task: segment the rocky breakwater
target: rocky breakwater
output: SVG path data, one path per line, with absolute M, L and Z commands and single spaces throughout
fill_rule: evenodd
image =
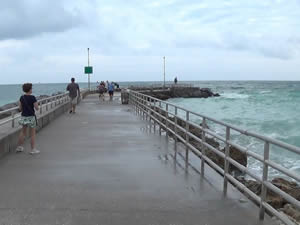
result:
M 16 102 L 11 103 L 1 106 L 0 108 L 0 113 L 1 113 L 1 111 L 5 111 L 16 107 L 18 106 L 18 101 Z M 60 95 L 64 93 L 62 92 L 58 92 L 51 95 L 52 96 L 47 95 L 41 95 L 36 97 L 36 98 L 38 101 L 49 97 L 54 96 Z M 17 109 L 12 112 L 8 112 L 6 113 L 0 114 L 0 118 L 0 120 L 5 118 L 11 116 L 11 113 L 17 113 L 19 112 L 18 109 Z M 42 103 L 44 103 L 43 100 Z
M 209 88 L 189 87 L 177 87 L 176 86 L 166 89 L 157 89 L 141 90 L 140 92 L 147 95 L 157 98 L 161 100 L 166 100 L 170 98 L 201 98 L 216 97 L 221 96 L 217 93 L 213 93 Z
M 271 205 L 272 207 L 285 214 L 294 222 L 297 224 L 300 224 L 300 210 L 296 208 L 296 207 L 289 203 L 281 196 L 274 192 L 270 190 L 267 190 L 267 203 Z M 275 178 L 273 179 L 272 179 L 271 183 L 278 188 L 299 201 L 300 201 L 300 186 L 296 182 L 285 180 L 287 179 L 281 178 Z M 262 188 L 260 183 L 256 181 L 252 180 L 248 180 L 242 177 L 241 177 L 237 179 L 242 183 L 249 189 L 257 195 L 260 196 Z M 251 199 L 250 195 L 248 197 Z
M 296 224 L 300 224 L 300 210 L 295 207 L 287 202 L 283 197 L 268 189 L 267 194 L 267 201 L 272 207 L 285 214 Z M 275 186 L 286 193 L 299 201 L 300 201 L 300 186 L 296 183 L 283 178 L 275 178 L 270 182 Z M 229 168 L 229 173 L 242 183 L 249 189 L 254 193 L 260 197 L 262 186 L 259 182 L 252 180 L 246 179 L 243 173 L 238 168 L 231 164 Z M 248 159 L 246 154 L 240 151 L 232 146 L 230 146 L 230 157 L 243 166 L 247 167 L 248 163 Z M 214 152 L 210 150 L 206 150 L 205 155 L 216 164 L 224 170 L 224 159 L 220 156 Z M 206 142 L 217 150 L 223 153 L 225 152 L 225 148 L 214 138 L 206 136 Z M 189 125 L 189 130 L 193 135 L 202 140 L 202 130 L 195 126 Z M 190 142 L 194 147 L 200 151 L 202 151 L 202 145 L 194 138 L 190 137 Z M 152 108 L 157 112 L 161 114 L 165 117 L 166 115 L 166 111 L 158 107 L 154 106 Z M 177 119 L 177 124 L 183 128 L 187 127 L 186 126 L 186 122 L 178 117 Z M 166 124 L 166 120 L 159 117 L 156 114 L 150 113 L 164 124 Z M 181 137 L 185 138 L 186 133 L 178 129 L 177 132 Z M 173 124 L 169 123 L 168 127 L 174 130 L 175 128 Z M 175 121 L 174 117 L 168 116 L 168 119 L 174 122 Z M 170 133 L 169 136 L 175 139 L 175 136 Z M 252 198 L 245 193 L 244 193 L 250 200 Z M 202 124 L 199 125 L 202 127 Z M 208 129 L 210 128 L 206 126 Z

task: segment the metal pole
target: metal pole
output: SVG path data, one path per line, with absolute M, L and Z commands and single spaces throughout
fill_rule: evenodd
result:
M 263 204 L 266 200 L 267 194 L 267 187 L 265 186 L 265 182 L 267 182 L 268 178 L 268 163 L 267 165 L 266 161 L 269 160 L 270 145 L 269 142 L 266 141 L 264 145 L 264 155 L 263 174 L 262 181 L 263 179 L 261 195 L 260 209 L 259 216 L 260 220 L 262 220 L 264 219 L 265 209 L 263 205 Z
M 175 126 L 174 124 L 175 137 L 174 135 L 175 143 L 174 145 L 175 149 L 175 160 L 177 157 L 177 144 L 178 140 L 177 135 L 178 134 L 177 129 L 178 122 L 177 118 L 178 110 L 176 106 L 175 109 L 175 114 L 174 118 Z
M 159 101 L 159 121 L 162 122 L 162 117 L 161 119 L 162 114 L 161 105 L 161 101 Z M 162 127 L 160 123 L 159 126 L 159 135 L 161 136 Z
M 15 118 L 15 112 L 13 111 L 11 112 L 12 122 L 12 128 L 16 127 L 15 126 L 15 121 L 14 116 Z
M 228 143 L 228 142 L 230 139 L 230 129 L 227 125 L 226 130 L 226 142 L 225 153 L 224 170 L 224 179 L 223 190 L 223 194 L 226 195 L 227 193 L 227 188 L 228 180 L 226 175 L 229 173 L 229 164 L 228 157 L 230 157 L 230 147 Z
M 206 125 L 206 118 L 203 118 L 202 123 L 202 144 L 201 148 L 202 146 L 202 151 L 201 166 L 201 176 L 204 176 L 204 172 L 205 162 L 204 156 L 206 155 L 205 151 L 205 147 L 204 144 L 206 141 L 205 134 L 205 130 L 204 132 Z
M 164 82 L 163 86 L 165 89 L 165 56 L 163 57 L 164 61 Z
M 168 139 L 168 104 L 166 104 L 166 112 L 165 115 L 166 113 L 165 118 L 166 134 L 166 139 Z
M 189 155 L 189 150 L 188 146 L 189 140 L 189 133 L 188 135 L 189 129 L 189 119 L 190 121 L 189 117 L 190 117 L 189 111 L 186 111 L 186 122 L 185 120 L 186 124 L 186 159 L 185 157 L 186 161 L 186 168 L 188 167 Z
M 89 92 L 91 90 L 90 87 L 90 74 L 88 74 L 88 86 Z M 89 55 L 89 48 L 87 48 L 88 54 L 88 68 L 90 66 Z

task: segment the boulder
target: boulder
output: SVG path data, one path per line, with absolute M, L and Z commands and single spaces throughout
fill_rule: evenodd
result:
M 169 89 L 162 89 L 158 88 L 154 89 L 151 88 L 139 90 L 144 94 L 149 95 L 153 97 L 157 98 L 161 100 L 166 100 L 170 98 L 179 98 L 177 97 L 186 98 L 201 98 L 216 97 L 220 96 L 220 95 L 216 93 L 216 94 L 211 91 L 212 90 L 208 88 L 190 87 L 172 87 Z
M 295 208 L 295 207 L 290 204 L 285 204 L 282 210 L 281 208 L 281 211 L 285 213 L 285 214 L 289 216 L 298 222 L 300 222 L 300 211 Z
M 0 108 L 0 112 L 3 111 L 13 108 L 18 106 L 18 102 L 14 102 L 16 103 L 10 103 L 5 105 L 1 107 Z M 11 116 L 11 112 L 7 112 L 9 113 L 0 114 L 0 119 L 1 119 Z M 13 111 L 16 113 L 19 111 L 17 110 Z
M 300 201 L 300 186 L 295 182 L 289 181 L 283 178 L 274 178 L 271 183 L 280 189 L 293 197 L 299 201 Z

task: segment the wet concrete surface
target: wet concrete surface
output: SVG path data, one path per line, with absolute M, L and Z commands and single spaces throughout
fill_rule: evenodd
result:
M 73 224 L 84 225 L 95 224 L 120 225 L 124 224 L 137 225 L 219 225 L 224 224 L 241 225 L 272 224 L 268 218 L 263 223 L 258 220 L 258 207 L 248 201 L 241 201 L 244 197 L 230 185 L 228 197 L 223 197 L 222 188 L 222 178 L 211 169 L 206 166 L 204 179 L 192 169 L 186 170 L 185 162 L 178 157 L 174 162 L 174 145 L 164 137 L 150 131 L 148 123 L 137 116 L 128 105 L 121 105 L 119 98 L 113 102 L 99 102 L 97 96 L 93 95 L 86 98 L 80 105 L 75 115 L 65 114 L 50 124 L 37 135 L 38 143 L 41 154 L 32 156 L 25 153 L 17 154 L 11 154 L 0 160 L 0 225 L 34 225 Z

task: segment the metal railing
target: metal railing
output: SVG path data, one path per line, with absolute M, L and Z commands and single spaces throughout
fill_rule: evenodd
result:
M 259 213 L 259 218 L 263 221 L 266 209 L 271 214 L 275 216 L 287 225 L 295 225 L 286 215 L 279 212 L 270 205 L 267 201 L 267 189 L 279 195 L 298 209 L 300 209 L 300 202 L 292 196 L 283 191 L 277 187 L 268 180 L 269 176 L 269 169 L 271 168 L 280 172 L 290 178 L 300 182 L 300 175 L 278 164 L 270 159 L 270 147 L 273 145 L 294 153 L 300 156 L 300 148 L 256 133 L 241 129 L 235 126 L 195 112 L 190 111 L 178 106 L 138 92 L 129 90 L 129 103 L 133 105 L 137 113 L 140 114 L 154 124 L 154 130 L 159 125 L 159 134 L 161 134 L 162 129 L 166 131 L 166 136 L 171 133 L 175 140 L 175 148 L 178 141 L 182 142 L 186 147 L 186 153 L 185 157 L 188 161 L 189 152 L 192 152 L 201 159 L 201 175 L 204 176 L 204 165 L 207 164 L 223 175 L 224 179 L 223 186 L 224 195 L 226 195 L 228 182 L 230 182 L 243 192 L 247 194 L 260 206 Z M 242 153 L 257 160 L 263 164 L 263 169 L 262 174 L 258 175 L 249 170 L 246 166 L 242 165 L 230 157 L 230 147 L 234 147 Z M 248 138 L 254 138 L 264 142 L 263 156 L 248 149 L 248 148 L 234 142 L 231 138 L 231 132 L 236 132 Z M 229 168 L 231 164 L 258 182 L 261 186 L 261 192 L 260 196 L 254 193 L 241 182 L 229 173 Z M 206 140 L 207 137 L 213 137 L 225 145 L 225 153 L 211 145 Z M 224 169 L 211 160 L 207 155 L 207 151 L 213 152 L 224 160 Z M 208 122 L 216 124 L 225 128 L 225 138 L 207 127 Z M 190 131 L 191 126 L 201 130 L 201 139 Z M 201 119 L 202 122 L 200 126 L 191 120 L 191 116 Z M 190 139 L 196 140 L 202 147 L 198 148 L 191 144 Z M 184 121 L 185 126 L 179 125 L 178 120 Z M 177 113 L 180 109 L 181 114 Z
M 45 112 L 51 111 L 52 110 L 58 107 L 62 104 L 65 104 L 69 102 L 69 97 L 67 92 L 65 93 L 45 98 L 38 100 L 39 110 L 39 115 L 41 115 Z M 3 114 L 9 115 L 1 120 L 0 121 L 0 127 L 6 124 L 11 123 L 11 127 L 13 128 L 17 127 L 16 124 L 16 120 L 21 117 L 21 113 L 18 112 L 19 107 L 18 106 L 2 111 L 0 111 L 0 115 L 5 115 Z M 81 89 L 81 93 L 84 94 L 82 93 L 89 91 L 86 89 Z M 94 87 L 93 89 L 90 91 L 94 91 Z

